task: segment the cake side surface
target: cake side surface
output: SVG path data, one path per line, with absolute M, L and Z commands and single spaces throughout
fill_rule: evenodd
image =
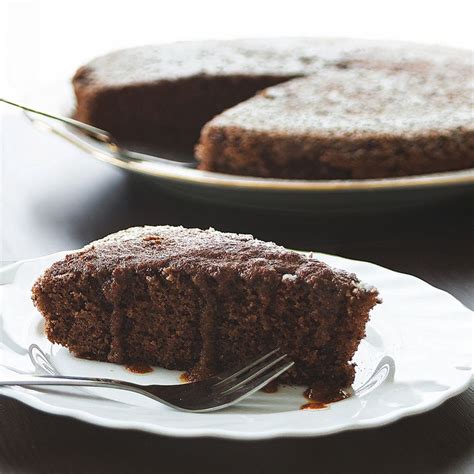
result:
M 332 269 L 323 263 L 275 245 L 243 235 L 162 226 L 129 229 L 96 242 L 52 265 L 33 286 L 33 301 L 46 320 L 46 334 L 51 341 L 66 346 L 77 356 L 119 363 L 141 362 L 173 369 L 186 370 L 198 379 L 241 364 L 278 346 L 293 358 L 295 366 L 281 378 L 283 382 L 309 384 L 319 380 L 340 387 L 351 384 L 355 370 L 350 361 L 364 335 L 370 309 L 377 303 L 377 291 L 363 288 L 354 275 Z
M 129 142 L 143 142 L 151 145 L 168 146 L 191 151 L 199 136 L 200 131 L 204 124 L 219 113 L 251 97 L 260 90 L 292 78 L 295 76 L 278 75 L 227 75 L 209 77 L 205 75 L 173 80 L 164 80 L 140 84 L 108 87 L 100 83 L 96 85 L 89 83 L 91 72 L 87 67 L 76 72 L 74 83 L 77 104 L 74 116 L 77 120 L 105 129 L 111 133 L 119 140 Z

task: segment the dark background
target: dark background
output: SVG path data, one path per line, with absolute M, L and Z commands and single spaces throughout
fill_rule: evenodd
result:
M 62 250 L 77 248 L 92 240 L 133 225 L 153 224 L 173 224 L 247 233 L 292 248 L 337 254 L 345 257 L 370 261 L 395 270 L 415 275 L 451 293 L 470 308 L 474 308 L 473 225 L 473 195 L 433 206 L 420 201 L 419 207 L 408 211 L 331 217 L 291 216 L 252 211 L 234 210 L 182 200 L 163 194 L 147 182 L 129 177 L 120 171 L 97 161 L 57 138 L 36 131 L 20 115 L 7 113 L 3 117 L 1 196 L 2 200 L 1 231 L 1 259 L 5 262 L 34 257 Z M 380 428 L 346 433 L 321 438 L 242 442 L 207 439 L 174 439 L 134 432 L 105 429 L 70 419 L 44 414 L 5 397 L 0 397 L 0 472 L 70 473 L 121 472 L 443 472 L 470 473 L 474 468 L 473 441 L 474 397 L 472 388 L 433 411 Z

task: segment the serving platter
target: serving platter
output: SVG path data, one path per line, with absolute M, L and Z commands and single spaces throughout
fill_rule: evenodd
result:
M 183 413 L 134 394 L 106 389 L 36 388 L 2 387 L 0 394 L 11 397 L 48 413 L 68 416 L 110 428 L 134 429 L 168 436 L 189 437 L 209 436 L 242 440 L 287 437 L 320 436 L 347 430 L 381 426 L 407 416 L 430 410 L 467 388 L 472 375 L 472 312 L 450 295 L 412 276 L 394 272 L 370 263 L 351 260 L 329 255 L 315 254 L 317 258 L 333 266 L 355 273 L 363 280 L 377 286 L 384 301 L 373 311 L 366 335 L 353 359 L 358 368 L 352 390 L 352 396 L 317 410 L 301 410 L 306 401 L 303 395 L 304 387 L 281 387 L 274 393 L 257 393 L 236 406 L 217 412 L 195 414 Z M 27 351 L 30 344 L 37 344 L 48 356 L 51 362 L 64 374 L 118 378 L 139 383 L 179 383 L 181 373 L 156 367 L 152 373 L 140 375 L 131 373 L 119 365 L 76 359 L 64 348 L 52 344 L 45 338 L 42 318 L 33 306 L 30 295 L 31 287 L 36 278 L 51 264 L 64 256 L 66 251 L 40 258 L 18 262 L 0 270 L 0 374 L 15 371 L 33 372 Z
M 414 176 L 380 179 L 346 180 L 296 180 L 261 178 L 233 175 L 199 170 L 192 167 L 184 167 L 167 158 L 175 159 L 176 151 L 151 149 L 143 144 L 126 144 L 130 150 L 146 151 L 153 159 L 130 158 L 112 150 L 104 144 L 71 127 L 58 122 L 30 115 L 36 125 L 63 138 L 92 157 L 131 173 L 143 176 L 155 183 L 157 188 L 190 199 L 234 207 L 251 208 L 293 213 L 325 214 L 386 211 L 423 206 L 474 192 L 474 169 Z M 74 109 L 74 99 L 71 87 L 65 80 L 32 95 L 27 102 L 41 110 L 69 117 Z M 179 154 L 178 161 L 193 161 L 192 151 Z

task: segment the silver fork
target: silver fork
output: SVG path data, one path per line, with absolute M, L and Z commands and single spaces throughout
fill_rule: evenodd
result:
M 49 375 L 28 376 L 15 374 L 0 380 L 0 386 L 79 386 L 111 388 L 135 392 L 182 411 L 189 412 L 206 412 L 218 410 L 234 404 L 249 396 L 286 371 L 294 364 L 286 354 L 282 354 L 276 349 L 253 361 L 243 368 L 236 370 L 230 370 L 205 380 L 186 384 L 174 385 L 140 385 L 133 383 L 115 379 Z
M 159 157 L 129 150 L 122 145 L 114 138 L 110 132 L 71 118 L 46 112 L 9 100 L 0 97 L 0 101 L 7 104 L 23 110 L 27 118 L 34 124 L 45 126 L 52 131 L 57 133 L 57 129 L 47 122 L 36 117 L 40 116 L 60 122 L 68 126 L 73 127 L 95 140 L 106 148 L 108 152 L 123 160 L 159 162 L 163 164 L 172 165 L 188 168 L 196 168 L 197 161 L 179 161 L 168 158 Z
M 28 349 L 28 354 L 30 359 L 35 369 L 35 373 L 32 375 L 45 375 L 60 376 L 62 375 L 58 370 L 51 362 L 46 354 L 35 344 L 31 344 Z

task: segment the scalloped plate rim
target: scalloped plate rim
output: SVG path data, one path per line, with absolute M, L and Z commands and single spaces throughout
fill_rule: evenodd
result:
M 150 423 L 137 422 L 126 420 L 117 420 L 104 417 L 79 409 L 60 407 L 39 399 L 34 395 L 34 391 L 11 388 L 0 388 L 0 394 L 17 400 L 43 412 L 70 417 L 104 427 L 119 429 L 129 429 L 143 431 L 160 435 L 175 437 L 209 437 L 239 440 L 255 440 L 272 439 L 284 437 L 308 437 L 328 435 L 350 430 L 373 428 L 383 426 L 394 422 L 406 417 L 427 412 L 437 407 L 450 398 L 459 394 L 468 388 L 472 377 L 472 369 L 466 372 L 462 382 L 439 393 L 435 400 L 426 400 L 408 408 L 404 407 L 395 409 L 388 414 L 367 420 L 358 420 L 339 424 L 331 427 L 317 426 L 311 429 L 278 429 L 247 432 L 223 429 L 224 428 L 203 427 L 192 429 L 169 428 Z M 465 309 L 467 314 L 472 312 L 445 291 L 435 288 L 422 280 L 414 276 L 393 271 L 372 263 L 346 259 L 342 257 L 317 253 L 318 257 L 336 258 L 337 260 L 376 267 L 385 272 L 404 278 L 409 277 L 452 299 Z M 37 258 L 23 260 L 0 268 L 0 276 L 4 276 L 9 272 L 19 269 L 22 265 L 43 260 L 53 261 L 73 251 L 65 251 Z M 314 415 L 310 412 L 306 412 L 310 416 Z M 265 414 L 262 416 L 269 416 L 272 414 Z

